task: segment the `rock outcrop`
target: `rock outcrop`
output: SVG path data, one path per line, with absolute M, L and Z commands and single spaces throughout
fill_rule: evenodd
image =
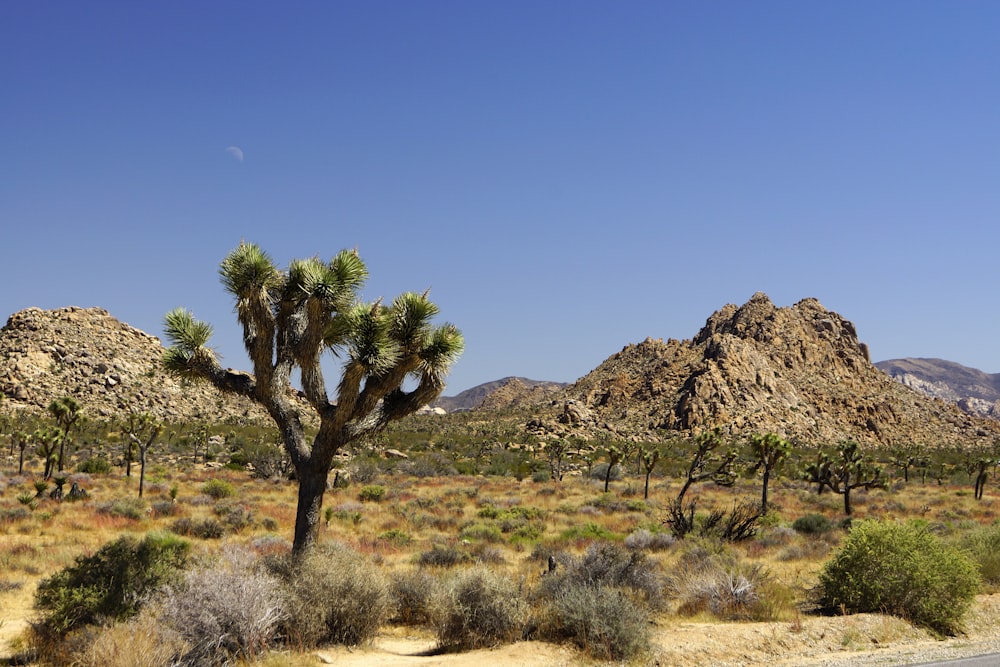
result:
M 743 306 L 728 305 L 713 314 L 694 338 L 686 341 L 650 339 L 624 348 L 566 390 L 564 399 L 578 401 L 596 415 L 593 422 L 619 434 L 628 433 L 633 439 L 695 433 L 718 426 L 731 433 L 774 432 L 805 443 L 832 444 L 847 438 L 875 447 L 910 441 L 934 446 L 988 444 L 1000 437 L 1000 424 L 978 419 L 941 400 L 935 400 L 893 381 L 870 363 L 868 350 L 850 321 L 825 308 L 815 299 L 805 299 L 790 307 L 776 307 L 764 293 L 757 293 Z
M 220 392 L 206 382 L 182 381 L 166 374 L 160 364 L 164 349 L 158 338 L 117 320 L 104 309 L 67 307 L 54 310 L 30 308 L 14 313 L 0 331 L 0 390 L 5 396 L 1 409 L 8 412 L 42 413 L 54 399 L 68 395 L 81 402 L 83 414 L 89 418 L 112 419 L 134 410 L 147 411 L 164 420 L 184 422 L 270 423 L 267 414 L 249 400 Z

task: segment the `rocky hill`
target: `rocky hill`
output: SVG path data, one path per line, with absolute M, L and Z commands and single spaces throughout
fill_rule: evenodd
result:
M 83 414 L 89 418 L 110 419 L 132 410 L 148 411 L 165 420 L 194 422 L 207 420 L 232 423 L 269 422 L 266 414 L 247 399 L 220 393 L 207 383 L 182 381 L 165 374 L 159 365 L 164 349 L 157 338 L 118 320 L 103 309 L 68 307 L 55 310 L 27 309 L 12 314 L 0 332 L 0 390 L 4 395 L 2 410 L 42 413 L 54 399 L 68 395 L 81 402 Z
M 849 438 L 874 447 L 909 441 L 935 445 L 991 444 L 1000 437 L 1000 424 L 965 414 L 954 405 L 927 396 L 894 381 L 872 365 L 866 345 L 859 341 L 854 324 L 810 298 L 789 307 L 777 308 L 765 294 L 757 293 L 743 306 L 728 305 L 714 313 L 692 340 L 648 340 L 626 347 L 564 391 L 561 414 L 533 421 L 536 431 L 560 432 L 606 430 L 631 439 L 668 437 L 671 432 L 687 434 L 718 426 L 732 433 L 772 431 L 802 442 L 831 444 Z
M 478 385 L 453 396 L 442 396 L 431 405 L 442 408 L 449 412 L 479 408 L 492 409 L 501 409 L 509 406 L 535 402 L 559 391 L 568 385 L 561 383 L 531 380 L 522 377 L 507 377 L 502 379 Z
M 966 412 L 977 416 L 1000 419 L 1000 374 L 990 374 L 952 362 L 939 359 L 917 358 L 906 358 L 877 362 L 875 366 L 897 381 L 932 397 L 955 403 Z

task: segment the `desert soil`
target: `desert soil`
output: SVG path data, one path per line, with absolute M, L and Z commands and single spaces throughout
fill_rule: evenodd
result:
M 966 634 L 942 640 L 897 618 L 874 614 L 833 617 L 805 616 L 794 622 L 744 623 L 719 623 L 689 622 L 672 617 L 662 619 L 653 630 L 654 650 L 634 664 L 680 667 L 752 667 L 832 667 L 910 665 L 935 660 L 944 660 L 1000 651 L 1000 594 L 980 596 L 966 620 Z M 301 656 L 300 665 L 334 664 L 349 667 L 483 667 L 488 664 L 509 667 L 554 667 L 603 664 L 588 658 L 572 646 L 528 641 L 488 649 L 449 654 L 434 654 L 435 640 L 431 633 L 414 628 L 388 627 L 369 645 L 354 648 L 332 647 Z M 8 599 L 0 614 L 0 660 L 10 657 L 9 643 L 26 625 L 30 596 L 22 603 Z

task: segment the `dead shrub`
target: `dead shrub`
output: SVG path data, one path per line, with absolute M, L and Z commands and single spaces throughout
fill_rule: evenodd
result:
M 252 552 L 231 548 L 224 550 L 220 560 L 188 572 L 180 585 L 167 588 L 158 606 L 159 621 L 186 641 L 187 646 L 178 664 L 191 666 L 212 665 L 240 660 L 252 660 L 262 655 L 276 640 L 282 622 L 287 616 L 281 582 L 278 578 L 257 566 Z

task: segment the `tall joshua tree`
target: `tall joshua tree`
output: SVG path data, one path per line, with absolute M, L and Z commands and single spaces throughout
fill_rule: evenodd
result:
M 165 315 L 165 333 L 171 344 L 164 357 L 165 367 L 174 374 L 207 379 L 221 390 L 246 396 L 261 405 L 276 423 L 295 471 L 299 488 L 293 551 L 299 557 L 316 541 L 320 521 L 323 496 L 334 455 L 346 445 L 375 432 L 391 422 L 415 411 L 441 394 L 447 372 L 464 348 L 463 336 L 453 324 L 431 325 L 439 310 L 425 294 L 404 293 L 387 306 L 380 300 L 367 304 L 358 302 L 358 291 L 369 273 L 356 251 L 342 251 L 327 263 L 317 258 L 293 260 L 285 271 L 278 269 L 267 254 L 254 244 L 242 243 L 221 262 L 220 273 L 224 288 L 233 295 L 253 373 L 223 370 L 214 351 L 207 346 L 213 329 L 209 324 L 195 320 L 190 312 L 179 307 Z M 302 392 L 319 419 L 318 432 L 308 439 L 290 381 L 296 367 L 300 373 Z M 330 401 L 320 361 L 325 350 L 344 360 L 334 399 Z

